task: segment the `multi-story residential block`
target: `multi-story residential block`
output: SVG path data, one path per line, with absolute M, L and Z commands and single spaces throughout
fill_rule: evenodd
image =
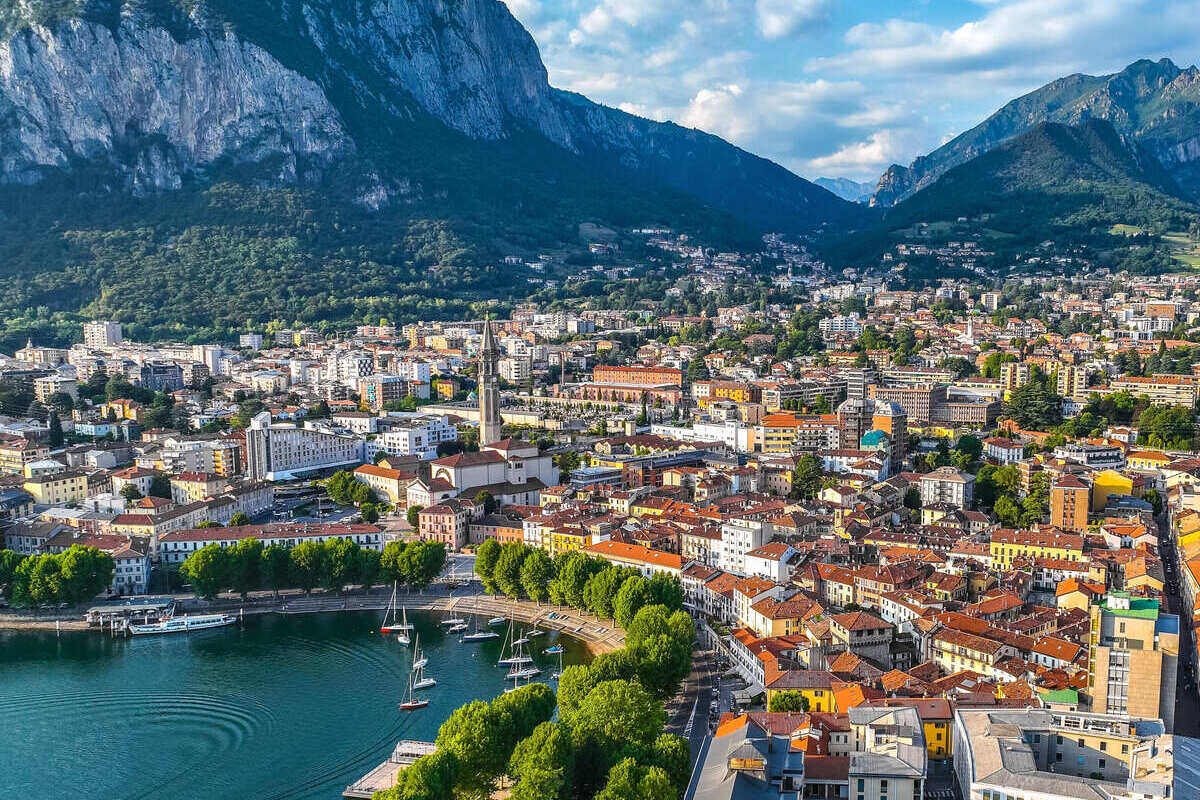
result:
M 973 505 L 975 477 L 969 473 L 963 472 L 951 467 L 941 467 L 921 476 L 919 483 L 922 505 L 929 506 L 940 503 L 946 503 L 959 509 L 968 509 Z
M 959 708 L 955 713 L 953 750 L 954 770 L 964 797 L 975 800 L 1023 797 L 1044 800 L 1160 800 L 1173 796 L 1174 769 L 1170 754 L 1172 737 L 1165 735 L 1161 721 L 1128 716 L 1033 709 Z
M 1134 716 L 1148 716 L 1162 719 L 1169 733 L 1174 728 L 1177 665 L 1179 652 L 1179 617 L 1163 612 L 1157 599 L 1132 596 L 1124 592 L 1110 592 L 1103 600 L 1089 608 L 1090 624 L 1088 689 L 1093 711 Z
M 1056 477 L 1050 488 L 1050 525 L 1069 532 L 1082 533 L 1087 530 L 1090 504 L 1090 487 L 1074 474 L 1066 473 Z
M 87 321 L 82 325 L 83 343 L 87 348 L 101 349 L 111 347 L 121 343 L 123 339 L 122 327 L 119 322 L 111 321 Z
M 1147 396 L 1153 405 L 1178 405 L 1193 408 L 1200 397 L 1200 376 L 1161 375 L 1157 374 L 1150 377 L 1125 376 L 1111 380 L 1110 386 L 1113 391 L 1128 391 L 1135 396 Z
M 460 551 L 468 542 L 470 523 L 480 517 L 484 508 L 465 498 L 451 498 L 423 509 L 419 512 L 418 534 L 422 540 L 443 543 L 449 551 Z
M 252 419 L 246 433 L 247 475 L 254 480 L 285 480 L 325 469 L 359 465 L 365 460 L 365 442 L 358 437 L 316 427 L 300 427 L 287 423 L 272 423 L 270 412 L 261 412 Z

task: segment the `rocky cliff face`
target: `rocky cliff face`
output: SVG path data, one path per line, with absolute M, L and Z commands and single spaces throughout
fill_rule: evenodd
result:
M 380 174 L 389 170 L 379 151 L 403 149 L 412 137 L 438 137 L 439 125 L 480 141 L 500 141 L 531 132 L 580 157 L 608 159 L 646 180 L 660 182 L 764 227 L 796 227 L 852 217 L 852 206 L 779 167 L 707 134 L 637 118 L 550 87 L 534 41 L 498 0 L 240 0 L 143 0 L 138 4 L 113 0 L 0 0 L 0 30 L 0 182 L 33 184 L 51 172 L 101 164 L 111 172 L 113 185 L 142 191 L 173 188 L 222 166 L 254 164 L 271 180 L 315 181 L 340 159 L 370 150 Z
M 1005 105 L 983 122 L 930 153 L 914 160 L 907 168 L 893 164 L 881 178 L 871 205 L 890 207 L 936 181 L 943 173 L 1045 122 L 1078 125 L 1092 118 L 1108 121 L 1120 134 L 1132 137 L 1158 159 L 1185 191 L 1200 198 L 1200 181 L 1195 180 L 1200 147 L 1200 70 L 1192 66 L 1183 70 L 1167 59 L 1156 62 L 1140 60 L 1118 73 L 1102 76 L 1072 75 L 1057 80 Z
M 265 51 L 232 35 L 215 35 L 176 41 L 166 31 L 126 22 L 115 30 L 74 18 L 48 27 L 31 27 L 0 44 L 0 182 L 34 183 L 52 169 L 68 169 L 82 162 L 101 162 L 112 168 L 114 177 L 135 189 L 177 188 L 186 177 L 222 160 L 237 162 L 273 162 L 281 180 L 300 180 L 355 148 L 338 114 L 315 83 L 282 66 Z

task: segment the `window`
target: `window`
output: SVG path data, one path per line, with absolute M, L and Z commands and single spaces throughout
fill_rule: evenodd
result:
M 1098 765 L 1100 769 L 1104 769 L 1106 766 L 1106 759 L 1102 758 L 1098 760 Z
M 1099 749 L 1101 752 L 1105 752 L 1107 743 L 1102 741 L 1101 741 L 1099 745 Z

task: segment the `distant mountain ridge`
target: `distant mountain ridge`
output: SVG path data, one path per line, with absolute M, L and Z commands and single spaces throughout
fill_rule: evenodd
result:
M 1057 80 L 1012 101 L 973 128 L 907 166 L 892 165 L 880 178 L 870 205 L 891 206 L 928 187 L 944 173 L 1046 121 L 1074 126 L 1092 118 L 1108 121 L 1117 133 L 1130 137 L 1154 157 L 1184 191 L 1194 197 L 1200 197 L 1200 71 L 1195 66 L 1182 69 L 1166 58 L 1157 61 L 1139 60 L 1117 73 L 1099 76 L 1075 74 Z
M 823 177 L 814 179 L 813 183 L 831 192 L 845 200 L 856 203 L 864 203 L 869 201 L 877 185 L 875 182 L 860 182 L 845 178 L 832 178 Z
M 1152 218 L 1194 211 L 1191 201 L 1147 148 L 1128 137 L 1122 137 L 1108 121 L 1092 118 L 1073 126 L 1044 121 L 966 163 L 950 169 L 925 188 L 898 204 L 887 216 L 889 225 L 986 213 L 1005 215 L 1032 225 L 1059 222 L 1065 218 L 1085 214 L 1106 225 L 1121 222 L 1149 224 Z

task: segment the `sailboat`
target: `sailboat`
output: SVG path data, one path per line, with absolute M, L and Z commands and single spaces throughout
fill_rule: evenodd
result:
M 398 590 L 396 582 L 394 581 L 393 592 L 384 616 L 383 624 L 380 629 L 380 634 L 399 633 L 403 634 L 412 630 L 413 626 L 407 622 L 406 609 L 400 609 L 401 619 L 396 619 Z M 402 644 L 408 644 L 407 636 L 398 637 Z
M 506 618 L 502 616 L 492 617 L 488 622 L 488 626 L 502 624 L 506 621 Z
M 563 671 L 563 650 L 560 646 L 557 653 L 558 657 L 558 668 L 552 675 L 552 680 L 558 681 L 562 677 Z
M 424 673 L 424 669 L 427 659 L 422 658 L 418 665 L 414 667 L 412 674 L 412 684 L 414 690 L 419 689 L 431 688 L 436 685 L 437 681 L 431 677 L 427 677 Z
M 498 661 L 498 665 L 511 667 L 506 677 L 515 680 L 531 677 L 540 673 L 539 669 L 533 665 L 533 659 L 525 653 L 524 646 L 529 639 L 514 639 L 511 644 L 510 655 L 506 658 L 502 658 Z
M 513 638 L 514 628 L 511 621 L 501 653 L 501 657 L 497 662 L 497 666 L 504 666 L 518 668 L 532 663 L 532 658 L 524 654 L 522 640 Z M 510 655 L 503 656 L 506 649 Z
M 475 642 L 499 638 L 499 634 L 491 630 L 480 630 L 478 622 L 478 617 L 475 617 L 475 624 L 473 632 L 464 636 L 462 640 L 465 642 Z
M 407 680 L 407 689 L 406 698 L 399 705 L 399 710 L 405 712 L 412 711 L 429 706 L 429 701 L 415 696 L 414 691 L 413 673 L 410 673 Z
M 419 646 L 419 634 L 414 645 L 412 670 L 414 671 L 421 669 L 428 664 L 428 658 L 421 653 Z

